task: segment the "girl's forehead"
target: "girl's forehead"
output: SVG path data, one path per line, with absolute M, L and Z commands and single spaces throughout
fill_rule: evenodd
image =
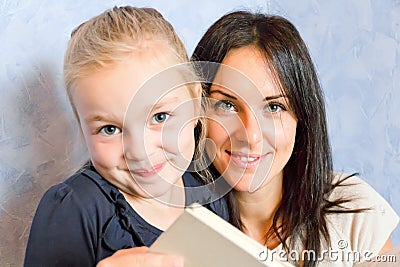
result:
M 134 96 L 130 104 L 135 106 L 142 105 L 138 102 L 143 102 L 144 106 L 148 109 L 153 109 L 151 110 L 162 108 L 168 106 L 176 106 L 193 99 L 191 92 L 187 86 L 180 86 L 167 91 L 167 92 L 162 95 L 156 96 L 154 99 L 153 97 L 137 98 L 136 100 Z
M 128 107 L 138 111 L 151 108 L 162 103 L 163 98 L 175 99 L 177 101 L 183 101 L 188 98 L 193 98 L 189 92 L 190 86 L 187 85 L 187 80 L 182 73 L 182 67 L 172 68 L 174 67 L 166 68 L 164 66 L 146 62 L 137 58 L 133 57 L 119 63 L 111 66 L 79 80 L 76 83 L 76 87 L 71 91 L 73 100 L 80 112 L 84 109 L 90 110 L 95 109 L 102 113 L 106 113 L 110 110 L 119 114 L 127 110 Z

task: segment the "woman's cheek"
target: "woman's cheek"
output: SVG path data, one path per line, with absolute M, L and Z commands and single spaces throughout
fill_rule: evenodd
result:
M 224 129 L 221 125 L 221 124 L 212 120 L 208 122 L 207 127 L 208 127 L 207 132 L 207 138 L 211 139 L 211 140 L 214 144 L 217 150 L 219 150 L 226 139 L 229 139 L 229 137 Z
M 293 152 L 296 134 L 296 125 L 295 121 L 290 121 L 292 122 L 287 123 L 280 127 L 276 127 L 276 139 L 275 137 L 276 150 L 277 154 L 280 154 L 280 157 L 284 157 L 285 161 L 289 159 Z

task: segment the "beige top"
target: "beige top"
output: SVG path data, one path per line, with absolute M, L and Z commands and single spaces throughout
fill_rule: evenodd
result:
M 282 244 L 271 251 L 277 256 L 286 256 L 289 261 L 293 260 L 297 261 L 298 257 L 317 257 L 321 260 L 318 266 L 352 266 L 357 263 L 365 261 L 375 256 L 382 248 L 392 232 L 396 227 L 399 221 L 399 217 L 383 197 L 378 194 L 372 187 L 358 177 L 351 177 L 343 183 L 350 186 L 339 186 L 335 188 L 330 198 L 332 200 L 341 197 L 354 199 L 354 201 L 344 204 L 344 207 L 353 208 L 369 208 L 370 210 L 359 213 L 347 213 L 329 214 L 327 217 L 328 230 L 330 234 L 331 242 L 331 248 L 325 248 L 320 255 L 316 255 L 311 251 L 304 251 L 299 253 L 296 251 L 290 251 L 286 254 L 282 249 Z

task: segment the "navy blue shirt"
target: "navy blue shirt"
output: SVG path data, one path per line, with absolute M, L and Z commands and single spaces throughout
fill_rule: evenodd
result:
M 146 222 L 128 203 L 116 187 L 100 176 L 93 167 L 87 165 L 64 182 L 54 186 L 46 192 L 40 202 L 33 220 L 26 250 L 24 266 L 44 267 L 49 266 L 94 266 L 102 259 L 111 255 L 116 251 L 120 249 L 142 246 L 150 246 L 163 231 Z M 195 202 L 206 203 L 206 207 L 224 219 L 228 221 L 228 212 L 226 203 L 224 199 L 218 199 L 210 203 L 208 200 L 216 198 L 211 191 L 187 190 L 193 187 L 202 186 L 191 174 L 186 172 L 183 177 L 186 193 L 186 206 Z

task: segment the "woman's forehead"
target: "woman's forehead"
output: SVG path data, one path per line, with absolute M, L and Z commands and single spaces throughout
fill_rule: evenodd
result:
M 266 68 L 264 62 L 253 58 L 245 62 L 241 61 L 240 59 L 242 55 L 232 60 L 228 59 L 225 64 L 221 65 L 218 71 L 209 92 L 228 93 L 238 98 L 258 101 L 275 95 L 282 94 L 282 90 L 276 84 L 276 82 L 270 71 Z

